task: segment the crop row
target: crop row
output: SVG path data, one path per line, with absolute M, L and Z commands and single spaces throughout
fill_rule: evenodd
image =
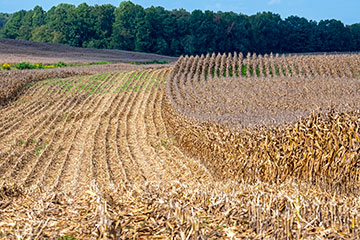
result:
M 191 57 L 180 58 L 167 82 L 166 95 L 163 102 L 163 112 L 169 133 L 175 136 L 176 141 L 184 152 L 201 159 L 218 179 L 234 179 L 251 183 L 259 180 L 272 183 L 279 183 L 289 179 L 312 183 L 334 191 L 357 192 L 359 187 L 360 113 L 360 80 L 354 78 L 359 72 L 359 55 L 328 56 L 250 57 L 243 59 L 236 54 L 232 59 L 230 55 Z M 250 67 L 265 69 L 256 75 Z M 243 75 L 238 69 L 247 69 Z
M 360 78 L 360 72 L 359 67 L 360 61 L 360 54 L 324 55 L 290 55 L 288 56 L 275 54 L 265 55 L 248 54 L 245 58 L 242 53 L 238 54 L 236 52 L 233 54 L 210 54 L 198 56 L 190 56 L 180 57 L 175 66 L 171 78 L 180 74 L 191 75 L 191 77 L 204 78 L 213 77 L 269 77 L 284 76 L 288 77 L 293 76 L 307 77 L 316 76 L 326 76 L 339 77 Z
M 155 68 L 151 65 L 136 66 L 128 64 L 114 64 L 100 65 L 96 64 L 94 65 L 84 66 L 68 67 L 52 69 L 40 69 L 22 70 L 4 71 L 0 71 L 0 106 L 5 105 L 11 100 L 17 97 L 21 93 L 25 86 L 36 81 L 53 78 L 64 78 L 72 76 L 80 75 L 99 74 L 97 73 L 106 74 L 112 72 L 121 72 L 134 70 L 138 70 L 150 68 Z M 155 67 L 159 69 L 159 66 Z

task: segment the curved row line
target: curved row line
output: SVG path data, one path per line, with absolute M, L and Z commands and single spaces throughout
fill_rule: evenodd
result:
M 162 103 L 165 87 L 165 81 L 169 75 L 169 69 L 158 69 L 117 74 L 105 75 L 101 77 L 87 77 L 79 81 L 72 79 L 50 86 L 46 83 L 33 86 L 25 94 L 17 106 L 8 106 L 9 114 L 17 111 L 22 112 L 16 121 L 9 122 L 10 130 L 0 141 L 5 146 L 1 150 L 0 171 L 2 176 L 0 182 L 7 183 L 14 182 L 30 188 L 41 188 L 44 193 L 58 191 L 70 193 L 79 193 L 90 188 L 94 183 L 99 189 L 116 191 L 118 189 L 144 186 L 148 183 L 173 182 L 182 182 L 189 184 L 201 181 L 209 181 L 213 178 L 206 168 L 198 161 L 184 155 L 173 143 L 173 137 L 168 135 L 165 124 L 162 118 Z M 51 102 L 31 112 L 31 107 L 47 101 L 40 95 L 52 97 Z M 21 115 L 34 121 L 23 120 L 23 124 L 19 129 L 10 124 L 15 124 L 21 120 Z M 30 102 L 20 102 L 28 97 L 32 98 Z M 96 92 L 106 94 L 92 94 Z M 71 86 L 72 91 L 67 91 Z

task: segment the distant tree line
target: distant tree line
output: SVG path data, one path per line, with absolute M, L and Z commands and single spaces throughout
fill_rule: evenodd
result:
M 156 53 L 165 55 L 178 56 L 182 54 L 200 54 L 210 52 L 252 52 L 261 54 L 270 53 L 287 53 L 345 51 L 360 51 L 360 24 L 345 26 L 340 20 L 323 20 L 319 22 L 309 20 L 296 16 L 291 16 L 283 20 L 280 15 L 269 12 L 264 12 L 249 16 L 232 12 L 217 12 L 196 10 L 190 13 L 183 9 L 175 10 L 167 10 L 162 7 L 154 7 L 144 8 L 129 1 L 125 1 L 117 8 L 110 4 L 90 6 L 85 3 L 76 6 L 68 4 L 60 4 L 45 12 L 40 5 L 29 11 L 22 10 L 11 14 L 0 14 L 0 37 L 45 42 L 60 43 L 80 47 L 107 48 Z
M 11 15 L 6 13 L 0 13 L 0 29 L 4 26 L 9 19 Z

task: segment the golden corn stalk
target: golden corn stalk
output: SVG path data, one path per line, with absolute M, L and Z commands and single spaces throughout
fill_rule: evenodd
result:
M 302 182 L 307 182 L 337 192 L 347 191 L 355 192 L 359 190 L 360 167 L 359 163 L 360 135 L 360 104 L 359 55 L 303 56 L 258 56 L 249 54 L 245 60 L 239 61 L 236 53 L 227 55 L 184 57 L 180 58 L 167 82 L 166 94 L 163 100 L 163 116 L 169 133 L 175 136 L 179 147 L 188 154 L 201 159 L 208 169 L 220 180 L 228 179 L 251 183 L 258 181 L 273 183 L 281 183 L 290 178 Z

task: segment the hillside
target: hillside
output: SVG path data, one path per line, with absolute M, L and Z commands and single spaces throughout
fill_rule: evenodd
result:
M 52 63 L 62 61 L 69 63 L 105 61 L 118 62 L 138 62 L 161 61 L 165 61 L 172 62 L 177 60 L 177 58 L 153 54 L 135 52 L 119 50 L 98 49 L 73 47 L 60 44 L 44 43 L 21 40 L 6 39 L 0 38 L 0 55 L 1 63 L 5 62 L 12 63 L 18 63 L 24 61 L 28 61 L 34 63 L 40 62 L 45 63 Z

